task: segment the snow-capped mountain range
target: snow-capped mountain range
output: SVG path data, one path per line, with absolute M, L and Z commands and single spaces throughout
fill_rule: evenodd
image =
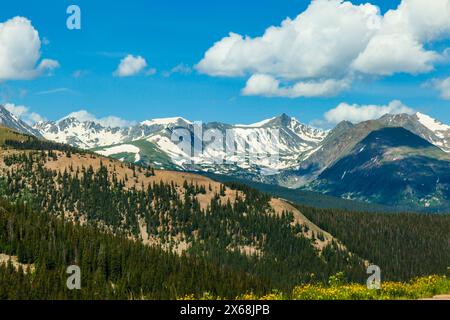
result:
M 65 143 L 124 161 L 153 166 L 158 169 L 170 169 L 207 172 L 293 188 L 301 188 L 340 197 L 397 206 L 403 210 L 413 209 L 441 211 L 450 209 L 450 187 L 447 173 L 450 168 L 450 127 L 422 113 L 408 114 L 388 114 L 380 118 L 355 124 L 343 121 L 330 131 L 313 128 L 285 114 L 249 125 L 240 124 L 234 125 L 217 122 L 198 123 L 179 117 L 147 120 L 129 127 L 108 127 L 93 121 L 80 121 L 77 117 L 69 116 L 57 121 L 40 122 L 31 127 L 0 105 L 0 123 L 17 131 L 56 142 Z M 396 186 L 397 196 L 390 197 L 385 189 L 387 185 Z
M 18 131 L 85 149 L 90 149 L 101 154 L 124 160 L 152 165 L 158 168 L 207 171 L 222 174 L 232 174 L 280 184 L 291 187 L 300 187 L 315 179 L 321 172 L 344 156 L 352 148 L 372 131 L 385 127 L 403 127 L 450 154 L 450 126 L 442 123 L 422 113 L 386 115 L 377 120 L 368 121 L 358 124 L 343 122 L 330 131 L 313 128 L 285 114 L 249 125 L 239 124 L 233 125 L 217 122 L 199 124 L 180 117 L 147 120 L 128 127 L 107 127 L 93 121 L 81 121 L 75 117 L 65 117 L 57 121 L 38 122 L 32 128 L 13 115 L 6 108 L 0 107 L 0 120 L 2 124 Z M 249 158 L 249 150 L 259 155 L 277 153 L 276 161 L 267 156 Z M 229 157 L 228 142 L 230 135 L 233 139 L 231 144 L 234 157 Z M 200 136 L 204 137 L 198 153 L 193 145 L 200 140 Z M 179 137 L 178 130 L 184 131 L 188 136 Z M 275 174 L 276 178 L 259 177 Z
M 280 170 L 295 167 L 301 159 L 309 152 L 315 149 L 327 135 L 327 131 L 313 128 L 303 124 L 296 119 L 283 115 L 248 125 L 232 125 L 216 122 L 200 124 L 179 117 L 147 120 L 133 126 L 124 128 L 115 128 L 105 127 L 98 123 L 90 121 L 80 121 L 74 117 L 66 117 L 58 121 L 39 122 L 33 127 L 46 139 L 88 149 L 92 149 L 104 155 L 112 156 L 116 155 L 133 157 L 135 161 L 151 160 L 153 154 L 148 154 L 148 150 L 167 156 L 172 164 L 178 168 L 194 170 L 211 170 L 217 172 L 238 170 L 240 168 L 257 172 L 267 159 L 256 160 L 252 162 L 228 158 L 229 153 L 226 145 L 227 137 L 233 137 L 234 156 L 243 156 L 251 149 L 253 153 L 279 154 L 277 161 L 270 166 Z M 173 139 L 177 134 L 177 130 L 187 130 L 192 143 L 202 135 L 201 151 L 199 154 L 179 143 L 179 139 Z M 225 161 L 239 163 L 234 166 L 220 164 Z
M 181 118 L 161 119 L 157 119 L 143 122 L 135 126 L 125 128 L 117 127 L 106 127 L 94 121 L 81 121 L 74 117 L 66 117 L 56 121 L 39 122 L 34 125 L 34 129 L 40 132 L 46 139 L 57 142 L 70 144 L 70 145 L 85 149 L 88 149 L 118 144 L 142 139 L 149 136 L 154 133 L 167 127 L 174 126 L 182 126 L 189 125 L 189 122 L 185 121 Z

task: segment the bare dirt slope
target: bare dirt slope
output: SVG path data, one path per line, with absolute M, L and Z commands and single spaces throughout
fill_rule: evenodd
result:
M 0 265 L 7 265 L 10 261 L 12 265 L 17 271 L 21 266 L 25 273 L 29 270 L 34 273 L 35 267 L 33 264 L 24 264 L 19 262 L 17 256 L 12 256 L 0 253 Z
M 303 233 L 303 235 L 310 239 L 314 240 L 315 247 L 320 250 L 329 245 L 334 241 L 338 242 L 331 234 L 323 230 L 313 223 L 306 217 L 296 208 L 286 200 L 277 198 L 272 198 L 270 203 L 272 208 L 275 210 L 275 213 L 281 215 L 283 211 L 288 212 L 292 212 L 294 216 L 294 223 L 296 223 L 308 227 L 308 231 Z M 319 239 L 320 234 L 323 240 Z

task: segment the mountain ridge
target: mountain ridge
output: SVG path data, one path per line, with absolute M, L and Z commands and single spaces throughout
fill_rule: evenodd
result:
M 423 123 L 424 114 L 417 113 L 413 114 L 387 114 L 378 119 L 365 121 L 355 124 L 345 121 L 341 122 L 333 129 L 329 133 L 321 144 L 319 149 L 302 162 L 296 170 L 287 170 L 280 175 L 278 183 L 283 186 L 292 187 L 303 187 L 318 177 L 322 172 L 348 154 L 354 146 L 374 131 L 382 128 L 395 127 L 401 127 L 424 139 L 437 147 L 446 153 L 450 153 L 450 130 L 438 130 L 447 127 L 441 124 L 437 121 L 426 115 L 428 123 Z M 434 127 L 429 123 L 437 123 Z
M 218 122 L 203 123 L 198 125 L 191 121 L 180 117 L 145 120 L 134 126 L 122 128 L 110 128 L 88 121 L 83 122 L 73 117 L 54 121 L 37 123 L 34 127 L 47 139 L 97 151 L 112 155 L 111 150 L 121 144 L 132 145 L 128 150 L 136 150 L 136 144 L 145 145 L 144 149 L 158 150 L 172 160 L 173 166 L 168 168 L 180 168 L 190 170 L 201 170 L 203 166 L 214 171 L 218 159 L 224 159 L 227 155 L 225 147 L 218 151 L 221 146 L 214 143 L 204 142 L 202 146 L 203 151 L 200 157 L 192 155 L 192 150 L 185 151 L 180 148 L 174 138 L 178 129 L 186 129 L 190 131 L 190 138 L 192 142 L 200 139 L 196 131 L 209 132 L 214 136 L 216 131 L 222 134 L 221 143 L 224 143 L 227 132 L 238 139 L 243 139 L 239 147 L 246 151 L 250 145 L 258 152 L 269 150 L 280 151 L 281 169 L 297 165 L 298 156 L 314 149 L 327 135 L 327 131 L 307 126 L 296 119 L 284 114 L 261 122 L 248 125 L 234 125 Z M 253 169 L 247 162 L 239 166 L 220 166 L 227 172 L 231 172 L 244 169 L 252 169 L 256 175 L 263 163 L 257 163 Z M 148 154 L 140 154 L 136 159 L 153 158 Z M 281 129 L 276 137 L 271 133 L 277 129 Z M 252 136 L 256 136 L 256 140 L 252 140 Z
M 35 136 L 41 138 L 43 137 L 40 132 L 29 125 L 20 119 L 8 110 L 5 106 L 0 104 L 0 125 L 7 127 L 16 131 L 20 133 L 22 133 Z

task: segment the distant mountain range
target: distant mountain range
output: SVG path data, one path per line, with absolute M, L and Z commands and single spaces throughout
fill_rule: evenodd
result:
M 159 168 L 209 171 L 217 173 L 225 173 L 230 174 L 245 171 L 254 176 L 258 176 L 263 168 L 268 168 L 264 164 L 265 159 L 253 161 L 238 161 L 232 164 L 222 164 L 217 161 L 226 158 L 227 152 L 225 147 L 226 133 L 234 137 L 237 156 L 241 151 L 241 160 L 246 160 L 246 152 L 251 148 L 256 153 L 267 151 L 279 152 L 279 160 L 272 169 L 283 170 L 296 167 L 310 152 L 314 151 L 327 135 L 327 131 L 313 128 L 303 124 L 296 119 L 283 115 L 250 125 L 232 125 L 216 122 L 202 124 L 196 129 L 194 122 L 181 118 L 170 118 L 149 120 L 127 128 L 108 128 L 94 122 L 81 122 L 75 118 L 64 118 L 55 122 L 44 122 L 38 123 L 33 127 L 47 139 L 87 149 L 92 149 L 99 153 L 117 158 L 134 162 L 149 163 Z M 195 140 L 200 141 L 199 133 L 195 131 L 200 129 L 205 135 L 201 154 L 193 154 L 191 149 L 183 148 L 173 137 L 176 129 L 187 129 L 193 145 Z M 217 140 L 214 136 L 206 138 L 207 132 L 214 135 L 216 132 L 221 140 Z M 279 136 L 270 135 L 278 129 Z
M 153 166 L 160 169 L 169 169 L 206 172 L 292 188 L 299 188 L 316 191 L 339 197 L 407 208 L 442 211 L 450 207 L 450 195 L 448 191 L 448 177 L 446 172 L 450 172 L 450 127 L 422 113 L 386 115 L 378 119 L 354 124 L 344 121 L 329 131 L 313 128 L 285 114 L 250 125 L 233 125 L 217 122 L 198 124 L 180 117 L 148 120 L 132 126 L 123 128 L 110 128 L 93 121 L 80 121 L 74 117 L 66 117 L 57 121 L 40 122 L 31 127 L 12 115 L 4 108 L 0 108 L 0 121 L 6 126 L 21 132 L 86 149 L 121 160 Z M 236 154 L 246 161 L 229 163 L 216 161 L 227 158 L 226 150 L 217 146 L 224 146 L 228 136 L 225 131 L 233 137 Z M 268 163 L 266 158 L 253 158 L 250 162 L 247 155 L 238 152 L 249 148 L 255 152 L 279 151 L 278 162 Z M 202 153 L 194 153 L 186 146 L 192 146 L 206 131 L 201 147 Z M 186 145 L 185 136 L 177 141 L 177 130 L 184 130 L 189 141 Z M 395 188 L 386 193 L 386 185 Z

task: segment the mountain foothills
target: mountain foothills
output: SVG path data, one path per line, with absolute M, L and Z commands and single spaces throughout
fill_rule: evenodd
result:
M 233 298 L 249 293 L 261 295 L 275 291 L 290 292 L 298 284 L 325 284 L 337 274 L 340 280 L 365 283 L 367 265 L 374 264 L 380 265 L 385 280 L 405 281 L 415 277 L 433 274 L 446 275 L 450 253 L 449 242 L 450 215 L 436 215 L 350 212 L 332 209 L 318 209 L 297 205 L 238 183 L 221 183 L 201 175 L 186 172 L 161 170 L 140 164 L 123 162 L 88 151 L 22 134 L 2 126 L 0 133 L 0 299 L 173 299 L 185 296 L 202 297 L 207 292 L 213 296 Z M 365 145 L 369 146 L 373 140 L 382 139 L 385 146 L 430 148 L 430 144 L 405 130 L 401 142 L 394 143 L 389 140 L 389 132 L 382 131 L 367 139 Z M 66 267 L 74 264 L 81 267 L 83 290 L 69 291 L 66 286 Z
M 450 205 L 445 169 L 449 168 L 450 140 L 450 127 L 422 113 L 408 114 L 388 114 L 378 119 L 354 124 L 345 121 L 328 131 L 312 128 L 285 114 L 250 125 L 231 125 L 217 122 L 207 123 L 197 123 L 181 118 L 152 119 L 126 128 L 111 128 L 92 121 L 81 121 L 74 117 L 66 117 L 58 121 L 39 122 L 31 128 L 2 108 L 1 116 L 5 125 L 22 132 L 91 151 L 120 160 L 161 169 L 179 170 L 221 175 L 294 189 L 311 191 L 351 200 L 356 200 L 403 210 L 434 212 L 448 212 Z M 356 159 L 366 140 L 373 133 L 386 128 L 403 128 L 412 134 L 410 141 L 421 139 L 429 143 L 427 147 L 413 143 L 395 147 L 371 142 L 369 147 L 359 155 L 371 157 L 351 163 L 347 160 L 347 166 L 343 168 L 341 160 L 352 156 Z M 401 190 L 385 197 L 385 184 L 401 186 Z M 404 131 L 390 131 L 392 142 L 397 139 L 396 134 Z M 414 161 L 414 171 L 403 169 L 408 166 Z M 357 170 L 360 177 L 348 183 Z M 400 150 L 402 156 L 392 156 Z M 271 160 L 268 154 L 277 156 Z M 333 179 L 328 175 L 334 171 Z M 421 187 L 426 181 L 427 187 Z

